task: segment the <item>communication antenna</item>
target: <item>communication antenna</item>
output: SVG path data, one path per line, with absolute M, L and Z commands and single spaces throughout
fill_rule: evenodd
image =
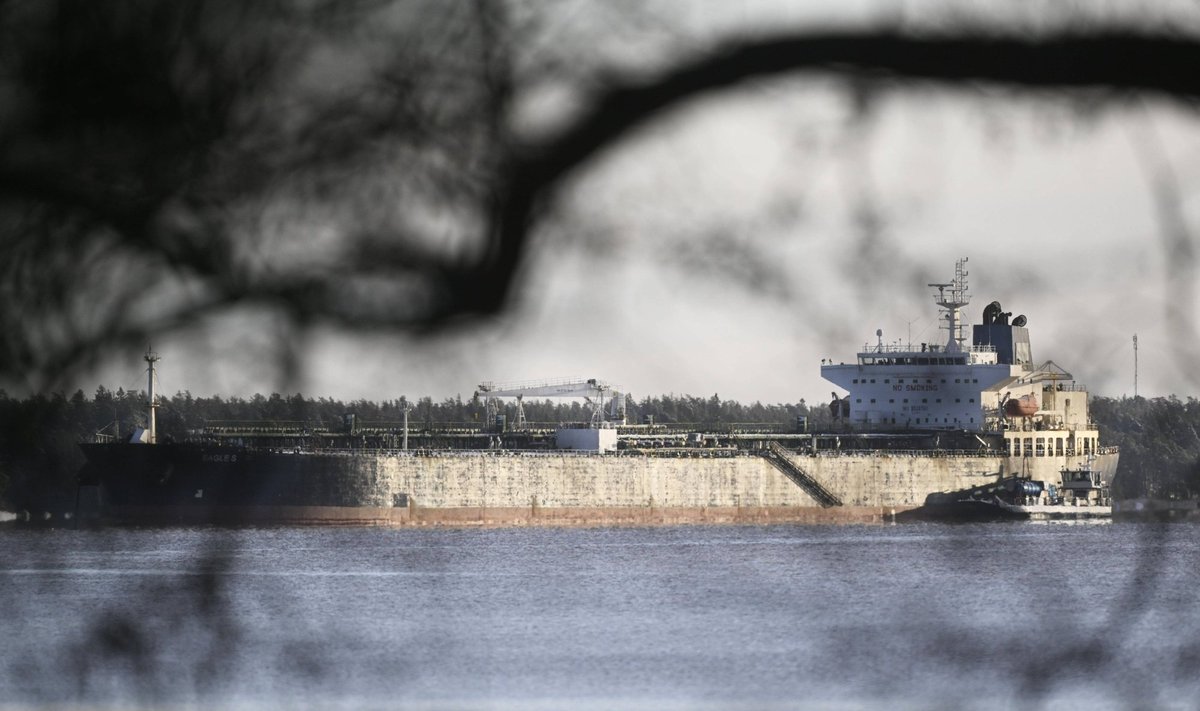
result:
M 916 318 L 911 320 L 907 320 L 908 334 L 908 338 L 907 345 L 909 350 L 913 349 L 912 348 L 912 324 L 922 319 Z
M 1138 339 L 1136 332 L 1133 336 L 1134 370 L 1134 398 L 1138 397 Z
M 406 398 L 402 398 L 403 429 L 402 450 L 407 451 L 408 449 L 409 435 L 409 416 L 413 409 Z

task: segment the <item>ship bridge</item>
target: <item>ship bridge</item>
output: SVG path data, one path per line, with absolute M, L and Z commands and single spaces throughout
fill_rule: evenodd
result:
M 1031 372 L 1031 349 L 1023 315 L 1011 323 L 995 301 L 984 310 L 983 325 L 975 325 L 969 342 L 961 309 L 970 303 L 965 258 L 957 262 L 953 281 L 928 285 L 935 290 L 934 300 L 941 310 L 942 331 L 947 335 L 943 343 L 884 344 L 882 330 L 876 330 L 877 343 L 864 345 L 853 364 L 822 364 L 822 377 L 849 392 L 845 398 L 835 398 L 834 415 L 856 429 L 949 429 L 979 431 L 985 429 L 985 408 L 995 406 L 994 401 L 985 403 L 986 396 L 996 384 Z
M 858 364 L 876 366 L 931 366 L 993 364 L 998 363 L 998 355 L 995 347 L 991 345 L 973 345 L 952 353 L 935 344 L 920 344 L 919 349 L 911 345 L 887 345 L 879 344 L 875 346 L 865 346 L 858 354 Z
M 906 428 L 917 429 L 955 429 L 978 430 L 984 428 L 982 393 L 996 383 L 1016 376 L 1015 366 L 997 363 L 995 352 L 939 354 L 918 351 L 899 350 L 884 354 L 873 352 L 861 354 L 857 364 L 824 365 L 821 376 L 849 392 L 841 413 L 849 424 L 859 427 L 886 429 Z

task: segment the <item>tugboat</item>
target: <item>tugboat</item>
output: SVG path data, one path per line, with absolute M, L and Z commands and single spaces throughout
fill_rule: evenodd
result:
M 1020 476 L 1004 477 L 995 482 L 952 492 L 930 493 L 923 506 L 898 516 L 898 520 L 954 521 L 1036 520 L 1109 520 L 1112 516 L 1112 503 L 1108 487 L 1102 481 L 1101 473 L 1095 469 L 1090 458 L 1087 463 L 1073 468 L 1063 467 L 1058 485 Z

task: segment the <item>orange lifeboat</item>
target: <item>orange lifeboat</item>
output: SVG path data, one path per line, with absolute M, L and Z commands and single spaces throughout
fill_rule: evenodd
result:
M 1006 415 L 1010 417 L 1028 417 L 1034 415 L 1038 409 L 1038 401 L 1035 395 L 1029 394 L 1018 398 L 1010 399 L 1005 402 L 1004 409 Z

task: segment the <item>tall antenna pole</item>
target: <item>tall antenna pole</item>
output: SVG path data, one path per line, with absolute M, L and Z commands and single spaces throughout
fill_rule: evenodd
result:
M 148 346 L 144 359 L 148 364 L 148 385 L 147 392 L 148 396 L 147 431 L 147 444 L 157 444 L 156 427 L 156 410 L 157 406 L 154 389 L 155 373 L 155 369 L 154 364 L 159 360 L 159 356 Z
M 1134 397 L 1138 398 L 1138 338 L 1136 332 L 1133 336 L 1134 368 Z
M 403 413 L 403 430 L 402 451 L 408 451 L 409 427 L 409 414 L 412 409 L 405 400 L 402 411 Z

